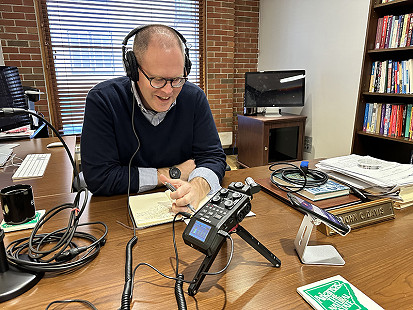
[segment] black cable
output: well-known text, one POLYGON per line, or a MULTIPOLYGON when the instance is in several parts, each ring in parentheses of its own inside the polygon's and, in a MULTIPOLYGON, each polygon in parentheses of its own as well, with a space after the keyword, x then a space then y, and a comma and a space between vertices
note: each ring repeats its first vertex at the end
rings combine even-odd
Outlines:
MULTIPOLYGON (((29 237, 16 240, 9 244, 6 250, 7 259, 13 265, 20 268, 37 272, 45 272, 50 271, 57 272, 66 271, 83 265, 89 262, 95 258, 104 244, 107 233, 107 226, 102 222, 84 223, 79 225, 79 220, 87 204, 88 196, 88 192, 86 188, 82 187, 77 193, 73 203, 66 203, 51 209, 42 216, 39 221, 33 229, 29 237), (49 233, 38 234, 38 231, 55 215, 67 209, 70 209, 70 214, 67 226, 49 233), (104 227, 104 233, 99 239, 90 234, 76 231, 78 226, 91 225, 97 224, 104 227), (78 238, 88 240, 91 244, 79 247, 73 242, 73 238, 78 238), (79 209, 79 201, 84 194, 82 206, 79 209), (80 257, 80 253, 85 253, 80 257)), ((0 110, 0 115, 29 114, 41 119, 54 133, 62 143, 64 147, 72 165, 75 177, 79 180, 78 173, 74 160, 67 145, 60 134, 51 123, 37 113, 28 110, 17 108, 4 108, 0 110)))
POLYGON ((227 238, 230 239, 231 243, 231 247, 230 256, 225 267, 219 271, 215 272, 204 272, 201 274, 208 275, 217 275, 225 271, 229 266, 232 260, 233 255, 234 251, 234 243, 232 238, 229 233, 226 232, 222 230, 219 230, 218 233, 227 238))
POLYGON ((175 285, 175 295, 178 307, 179 310, 186 310, 187 308, 185 297, 183 291, 183 282, 184 278, 183 274, 178 274, 177 278, 175 285))
POLYGON ((73 203, 66 203, 51 209, 44 214, 33 229, 29 237, 19 239, 12 242, 6 247, 6 253, 8 261, 14 266, 29 270, 36 272, 64 272, 85 265, 94 259, 98 254, 101 248, 105 243, 108 229, 105 223, 99 222, 79 223, 79 220, 87 204, 87 189, 81 189, 77 194, 73 203), (38 234, 38 231, 57 214, 69 208, 70 214, 67 226, 48 233, 38 234), (88 233, 77 231, 78 226, 97 225, 103 226, 104 231, 102 235, 98 238, 88 233), (74 238, 86 240, 90 243, 84 246, 79 247, 73 240, 74 238), (85 194, 84 202, 79 209, 79 201, 83 191, 85 194))
POLYGON ((90 302, 86 300, 77 299, 74 299, 70 300, 60 300, 54 301, 48 304, 45 310, 47 310, 54 304, 59 304, 76 303, 80 303, 85 305, 91 308, 92 309, 97 310, 97 308, 90 302))
POLYGON ((269 166, 269 170, 273 172, 270 175, 270 181, 278 188, 286 192, 297 192, 302 190, 307 187, 317 187, 326 183, 328 179, 328 175, 322 171, 311 169, 305 166, 298 166, 288 162, 277 162, 269 166), (293 168, 284 168, 274 169, 274 167, 280 165, 287 165, 293 168), (302 178, 296 178, 298 173, 302 178), (284 182, 278 180, 280 179, 284 181, 284 182))
POLYGON ((125 282, 121 300, 121 305, 120 309, 123 310, 129 310, 130 308, 130 304, 133 292, 133 284, 132 261, 132 249, 134 245, 135 245, 137 241, 137 237, 133 236, 127 245, 126 250, 125 273, 125 282))
MULTIPOLYGON (((140 148, 140 141, 135 129, 134 123, 135 107, 137 103, 132 90, 133 99, 131 118, 131 124, 133 132, 137 140, 138 145, 135 151, 132 155, 129 161, 128 166, 128 176, 127 199, 127 205, 129 217, 132 223, 133 227, 133 237, 129 241, 126 248, 125 265, 125 280, 124 289, 122 293, 121 300, 121 310, 129 310, 132 297, 133 293, 134 273, 132 268, 133 260, 132 250, 133 246, 137 243, 138 239, 136 233, 137 227, 132 215, 132 211, 129 203, 130 199, 131 172, 132 163, 133 159, 139 150, 140 148)), ((133 89, 135 81, 131 81, 133 89)))

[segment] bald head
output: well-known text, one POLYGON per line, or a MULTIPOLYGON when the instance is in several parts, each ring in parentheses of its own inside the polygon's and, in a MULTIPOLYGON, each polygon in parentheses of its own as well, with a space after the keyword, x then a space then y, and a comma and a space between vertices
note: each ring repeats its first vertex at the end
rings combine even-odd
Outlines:
POLYGON ((134 39, 133 51, 134 51, 138 63, 142 63, 142 60, 145 54, 148 49, 149 45, 159 48, 163 50, 169 50, 177 47, 182 50, 182 54, 183 60, 185 57, 184 46, 182 41, 172 28, 162 25, 150 25, 147 26, 137 33, 134 39))

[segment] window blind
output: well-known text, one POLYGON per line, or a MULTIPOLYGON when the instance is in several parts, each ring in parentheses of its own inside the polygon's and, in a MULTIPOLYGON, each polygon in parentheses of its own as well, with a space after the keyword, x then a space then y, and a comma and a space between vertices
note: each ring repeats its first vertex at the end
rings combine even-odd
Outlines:
MULTIPOLYGON (((43 21, 43 27, 49 72, 52 88, 52 111, 55 125, 62 134, 80 134, 82 129, 85 100, 88 91, 99 82, 112 78, 125 75, 123 68, 121 47, 124 37, 134 28, 143 25, 157 23, 168 25, 176 29, 186 38, 192 64, 189 80, 203 87, 202 57, 201 53, 203 40, 202 29, 203 1, 187 0, 87 0, 41 0, 41 13, 43 21)), ((128 46, 132 49, 133 37, 128 42, 128 46)))

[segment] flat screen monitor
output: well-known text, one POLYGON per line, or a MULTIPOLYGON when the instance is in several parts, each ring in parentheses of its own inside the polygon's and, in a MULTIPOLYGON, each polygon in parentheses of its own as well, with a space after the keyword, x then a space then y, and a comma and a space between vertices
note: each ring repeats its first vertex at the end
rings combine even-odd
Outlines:
MULTIPOLYGON (((5 66, 0 66, 0 108, 20 108, 27 109, 27 106, 22 85, 17 67, 5 66)), ((29 115, 23 114, 10 117, 0 117, 0 132, 6 131, 12 129, 31 124, 31 121, 29 115)))
POLYGON ((266 108, 269 110, 276 112, 281 107, 300 107, 304 106, 305 85, 305 70, 286 70, 284 71, 270 71, 248 72, 245 73, 245 84, 244 107, 249 108, 266 108), (274 108, 276 109, 269 109, 267 108, 274 108))

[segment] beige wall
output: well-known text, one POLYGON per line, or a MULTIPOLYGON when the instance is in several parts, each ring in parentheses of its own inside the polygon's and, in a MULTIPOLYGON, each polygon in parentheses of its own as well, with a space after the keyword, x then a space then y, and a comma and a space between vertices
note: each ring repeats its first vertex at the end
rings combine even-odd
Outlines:
POLYGON ((355 112, 369 5, 370 0, 349 0, 345 1, 329 0, 261 0, 260 5, 259 51, 258 70, 306 69, 306 99, 304 108, 290 109, 290 112, 307 116, 306 135, 312 137, 313 147, 311 153, 303 153, 306 159, 337 156, 350 153, 355 112))
POLYGON ((4 65, 4 62, 2 50, 1 41, 0 43, 0 65, 4 65))

